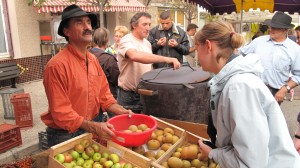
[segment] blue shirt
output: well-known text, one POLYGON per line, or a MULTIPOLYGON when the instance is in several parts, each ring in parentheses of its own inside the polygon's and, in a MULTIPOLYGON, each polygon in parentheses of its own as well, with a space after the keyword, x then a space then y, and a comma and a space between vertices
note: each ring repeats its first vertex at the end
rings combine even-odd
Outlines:
POLYGON ((264 68, 264 71, 261 77, 264 83, 274 88, 279 89, 288 82, 290 71, 293 76, 290 78, 299 85, 300 83, 300 46, 296 43, 288 38, 282 42, 276 42, 271 39, 269 35, 265 36, 261 36, 255 39, 249 44, 240 48, 239 53, 246 55, 250 53, 256 53, 261 57, 261 61, 264 68))

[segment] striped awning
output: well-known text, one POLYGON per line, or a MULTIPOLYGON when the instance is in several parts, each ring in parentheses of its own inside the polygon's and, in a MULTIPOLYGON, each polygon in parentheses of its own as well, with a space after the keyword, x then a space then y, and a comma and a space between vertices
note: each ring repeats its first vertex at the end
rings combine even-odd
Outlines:
MULTIPOLYGON (((137 0, 109 0, 109 3, 104 7, 104 11, 109 12, 139 12, 146 11, 146 7, 142 3, 137 0)), ((68 0, 48 0, 39 8, 35 3, 35 8, 38 13, 56 13, 61 12, 65 9, 64 8, 72 4, 75 4, 75 2, 71 2, 68 0)), ((88 12, 98 12, 99 10, 99 6, 90 2, 91 0, 77 0, 76 5, 80 6, 82 9, 88 12)))

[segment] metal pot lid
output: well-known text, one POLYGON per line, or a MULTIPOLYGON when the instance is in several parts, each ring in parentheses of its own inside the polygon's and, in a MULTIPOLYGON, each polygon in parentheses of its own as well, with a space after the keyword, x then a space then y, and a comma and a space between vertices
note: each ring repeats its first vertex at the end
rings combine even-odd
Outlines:
POLYGON ((141 80, 153 83, 170 84, 183 84, 185 83, 190 84, 202 82, 210 78, 210 73, 207 72, 202 70, 202 68, 199 68, 187 66, 184 66, 180 68, 176 70, 175 70, 171 67, 161 68, 150 71, 146 73, 142 76, 141 80))

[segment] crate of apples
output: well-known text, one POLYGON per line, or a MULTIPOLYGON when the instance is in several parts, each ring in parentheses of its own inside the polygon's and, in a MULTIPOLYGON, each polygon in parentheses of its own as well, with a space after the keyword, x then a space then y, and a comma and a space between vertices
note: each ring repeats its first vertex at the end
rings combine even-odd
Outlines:
POLYGON ((74 138, 62 143, 55 146, 51 147, 50 151, 49 162, 49 167, 53 167, 58 168, 62 167, 73 168, 135 168, 139 167, 130 160, 131 156, 127 156, 127 160, 119 156, 124 154, 123 149, 117 149, 113 152, 109 150, 105 147, 92 140, 92 134, 87 133, 80 136, 74 138))

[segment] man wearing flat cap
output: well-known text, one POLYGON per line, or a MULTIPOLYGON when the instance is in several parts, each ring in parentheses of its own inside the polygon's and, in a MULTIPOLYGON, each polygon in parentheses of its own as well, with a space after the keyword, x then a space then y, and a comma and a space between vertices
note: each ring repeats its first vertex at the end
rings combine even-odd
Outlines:
POLYGON ((239 52, 244 55, 251 53, 255 53, 261 56, 262 64, 264 68, 264 71, 261 75, 262 80, 269 89, 274 96, 276 100, 279 104, 284 101, 285 94, 289 92, 293 88, 300 84, 300 48, 298 44, 288 38, 288 29, 295 27, 291 23, 292 19, 290 16, 282 12, 276 12, 270 21, 270 19, 266 19, 264 23, 269 26, 269 35, 259 37, 253 40, 250 44, 243 47, 239 49, 239 52), (289 81, 289 72, 293 75, 289 81))
POLYGON ((88 52, 87 47, 92 40, 92 28, 97 27, 97 19, 96 15, 84 11, 79 7, 75 5, 70 5, 63 10, 62 15, 62 20, 57 31, 59 35, 65 37, 68 43, 65 49, 61 51, 50 60, 45 67, 43 84, 44 84, 49 106, 49 110, 41 115, 41 119, 47 126, 48 145, 52 146, 72 138, 86 132, 91 132, 96 134, 100 137, 115 136, 110 129, 114 127, 108 123, 100 122, 96 122, 99 113, 99 109, 117 114, 133 114, 130 110, 126 110, 117 103, 110 91, 106 77, 98 62, 97 58, 92 54, 88 52))

